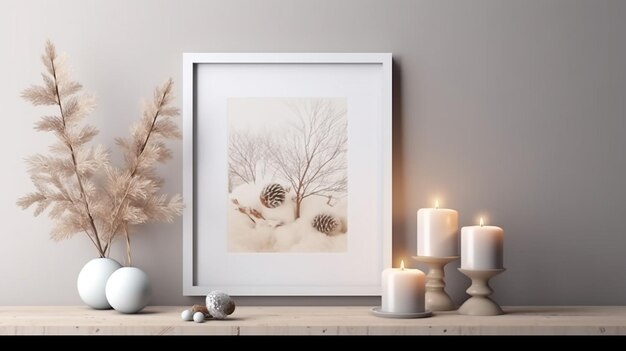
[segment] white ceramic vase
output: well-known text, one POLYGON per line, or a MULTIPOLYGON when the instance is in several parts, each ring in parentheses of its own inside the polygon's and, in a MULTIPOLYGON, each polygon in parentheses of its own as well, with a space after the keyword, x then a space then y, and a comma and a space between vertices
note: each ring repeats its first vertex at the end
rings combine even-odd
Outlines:
POLYGON ((151 294, 151 287, 148 275, 140 269, 133 267, 123 267, 114 272, 109 278, 106 287, 106 297, 111 306, 116 310, 123 313, 136 313, 142 310, 149 302, 151 294))
POLYGON ((108 279, 115 271, 122 267, 117 261, 109 258, 96 258, 89 261, 81 270, 77 279, 77 287, 80 297, 85 304, 95 309, 110 309, 111 307, 107 299, 105 290, 108 279))

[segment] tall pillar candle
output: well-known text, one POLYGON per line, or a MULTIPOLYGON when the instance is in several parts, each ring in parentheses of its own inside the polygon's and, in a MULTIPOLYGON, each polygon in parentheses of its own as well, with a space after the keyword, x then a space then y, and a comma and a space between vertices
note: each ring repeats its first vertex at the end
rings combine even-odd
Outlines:
POLYGON ((458 212, 451 209, 445 209, 439 208, 436 204, 436 208, 424 208, 417 211, 417 256, 443 257, 458 256, 458 212))
POLYGON ((417 269, 412 269, 404 268, 403 261, 400 268, 393 268, 385 269, 382 273, 382 311, 394 313, 416 313, 425 312, 425 277, 424 273, 417 269))
POLYGON ((461 268, 471 270, 499 269, 503 268, 503 232, 502 228, 495 226, 487 226, 483 224, 483 220, 481 217, 480 225, 463 227, 461 231, 461 268))

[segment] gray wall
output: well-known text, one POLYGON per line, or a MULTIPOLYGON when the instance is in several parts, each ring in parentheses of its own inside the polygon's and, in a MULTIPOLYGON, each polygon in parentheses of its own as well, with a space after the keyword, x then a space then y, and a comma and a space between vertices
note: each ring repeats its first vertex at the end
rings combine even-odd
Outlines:
MULTIPOLYGON (((216 1, 91 0, 57 1, 0 1, 0 105, 3 117, 0 133, 0 181, 2 229, 0 233, 0 304, 79 304, 74 280, 82 264, 96 253, 84 236, 58 243, 48 240, 50 221, 17 209, 13 201, 32 188, 22 160, 26 155, 45 151, 52 138, 35 134, 31 126, 43 110, 34 108, 19 98, 20 90, 40 80, 40 54, 47 37, 69 55, 76 77, 98 97, 99 107, 90 120, 102 130, 97 141, 111 144, 112 137, 125 135, 127 127, 140 113, 139 97, 151 95, 152 88, 171 75, 181 88, 181 52, 392 52, 394 56, 394 261, 415 253, 415 210, 431 205, 432 196, 439 195, 446 205, 460 210, 463 225, 475 223, 478 213, 488 213, 490 221, 505 228, 505 264, 509 271, 494 280, 497 301, 510 305, 563 305, 626 304, 625 268, 626 168, 626 2, 557 0, 397 1, 326 0, 216 1)), ((136 263, 153 277, 155 304, 189 304, 192 300, 181 295, 181 220, 172 225, 146 225, 134 239, 136 263)), ((376 304, 376 298, 345 299, 245 298, 239 303, 325 303, 376 304)), ((181 146, 173 143, 174 159, 160 170, 167 178, 166 191, 181 192, 181 146)), ((450 266, 448 288, 459 302, 468 282, 450 266)), ((121 245, 114 254, 123 258, 121 245)))

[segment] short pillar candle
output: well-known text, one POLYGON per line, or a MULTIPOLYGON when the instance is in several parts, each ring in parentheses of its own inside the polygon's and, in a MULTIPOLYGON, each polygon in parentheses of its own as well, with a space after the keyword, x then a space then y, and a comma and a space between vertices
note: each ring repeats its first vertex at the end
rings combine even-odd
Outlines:
POLYGON ((404 263, 402 260, 400 268, 391 268, 385 269, 382 273, 382 303, 381 310, 385 312, 396 313, 416 313, 425 312, 425 276, 423 272, 417 269, 404 268, 404 263))
POLYGON ((478 226, 467 226, 462 228, 461 233, 461 268, 467 270, 478 270, 499 269, 503 269, 503 232, 502 228, 495 226, 485 226, 482 217, 478 226))

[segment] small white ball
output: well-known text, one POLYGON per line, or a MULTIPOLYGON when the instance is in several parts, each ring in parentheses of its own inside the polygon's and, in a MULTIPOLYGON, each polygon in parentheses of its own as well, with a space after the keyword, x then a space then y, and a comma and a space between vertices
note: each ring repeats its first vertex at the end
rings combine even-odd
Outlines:
POLYGON ((192 321, 194 316, 193 312, 191 310, 187 309, 182 312, 181 315, 182 320, 187 321, 192 321))
POLYGON ((195 312, 197 313, 193 314, 193 318, 194 322, 199 323, 203 323, 205 319, 205 317, 204 313, 200 312, 195 312))

